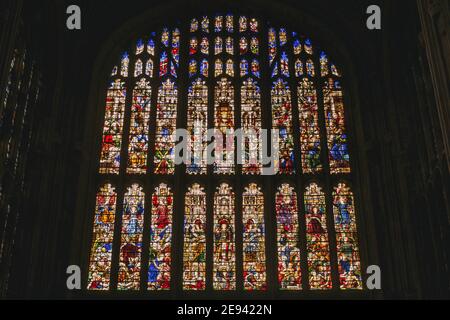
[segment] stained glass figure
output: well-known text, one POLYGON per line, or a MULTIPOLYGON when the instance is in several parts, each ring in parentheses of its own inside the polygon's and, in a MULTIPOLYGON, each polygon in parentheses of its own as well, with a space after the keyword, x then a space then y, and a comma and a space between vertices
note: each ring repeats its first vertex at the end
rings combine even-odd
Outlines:
POLYGON ((170 34, 168 29, 166 28, 164 28, 162 33, 161 40, 162 44, 166 47, 170 46, 169 45, 169 40, 170 34))
POLYGON ((215 19, 215 32, 221 32, 223 28, 223 16, 217 16, 215 19))
POLYGON ((267 289, 266 278, 266 265, 265 242, 264 204, 264 196, 260 189, 257 185, 253 183, 246 187, 243 196, 243 247, 244 289, 248 291, 264 291, 267 289))
POLYGON ((118 80, 112 82, 107 92, 102 143, 102 149, 100 159, 100 174, 119 174, 121 158, 120 153, 121 152, 124 116, 125 109, 126 95, 125 83, 118 80))
POLYGON ((235 240, 235 196, 231 187, 228 184, 224 183, 218 187, 214 197, 214 253, 213 276, 213 284, 214 290, 228 291, 236 289, 236 271, 235 240))
POLYGON ((160 65, 160 77, 167 75, 169 66, 169 60, 168 56, 166 52, 164 52, 161 54, 160 65))
POLYGON ((306 39, 304 43, 305 52, 310 55, 314 54, 313 53, 313 48, 312 43, 310 39, 306 39))
POLYGON ((206 286, 206 205, 206 194, 203 188, 199 184, 195 184, 187 191, 185 198, 184 236, 183 265, 183 290, 205 290, 206 286))
POLYGON ((242 61, 241 59, 240 68, 240 73, 241 77, 243 77, 247 75, 248 75, 248 70, 249 66, 248 65, 248 61, 244 59, 242 61))
POLYGON ((227 15, 226 18, 226 28, 227 32, 232 33, 234 30, 234 17, 231 15, 227 15))
POLYGON ((240 50, 240 54, 243 55, 247 53, 248 49, 248 43, 246 38, 244 37, 243 36, 240 40, 239 45, 240 50))
POLYGON ((155 43, 153 39, 149 39, 149 40, 147 44, 147 51, 149 55, 154 56, 155 54, 155 43))
POLYGON ((220 59, 216 59, 215 64, 215 76, 217 77, 223 74, 223 64, 221 60, 220 59))
POLYGON ((135 64, 135 68, 134 77, 138 77, 138 76, 142 75, 143 71, 143 64, 142 60, 138 59, 135 64))
POLYGON ((233 60, 229 59, 228 59, 226 63, 226 73, 228 76, 233 77, 234 75, 234 64, 233 60))
POLYGON ((305 78, 299 83, 298 90, 300 127, 301 149, 302 165, 303 173, 306 174, 318 173, 322 170, 321 155, 321 144, 319 122, 319 116, 317 100, 317 92, 312 81, 305 78))
POLYGON ((234 131, 234 89, 230 81, 223 77, 217 84, 215 88, 215 115, 214 119, 215 123, 215 155, 214 172, 217 174, 234 174, 234 156, 235 152, 234 131))
POLYGON ((308 258, 309 284, 311 289, 332 289, 330 257, 329 242, 327 223, 326 204, 325 195, 316 183, 311 183, 306 189, 304 197, 306 221, 306 234, 308 258))
POLYGON ((206 33, 209 33, 209 26, 210 22, 208 16, 207 18, 206 16, 202 18, 202 22, 201 23, 202 27, 202 31, 206 33))
POLYGON ((149 127, 151 108, 151 88, 149 82, 142 78, 137 84, 133 92, 133 102, 131 108, 131 117, 129 141, 128 154, 128 162, 127 173, 132 174, 145 174, 147 170, 148 136, 149 132, 149 127))
POLYGON ((252 37, 250 44, 250 47, 252 54, 257 55, 259 54, 259 42, 257 38, 256 37, 252 37))
POLYGON ((321 52, 320 57, 321 75, 323 77, 328 75, 329 73, 329 61, 327 55, 323 52, 321 52))
POLYGON ((260 89, 255 81, 250 78, 244 82, 241 91, 241 117, 243 134, 242 145, 242 172, 245 174, 261 174, 262 168, 262 141, 261 137, 262 121, 261 116, 262 112, 261 107, 261 96, 260 89))
POLYGON ((315 69, 314 62, 310 59, 309 58, 306 62, 306 67, 307 73, 310 77, 314 77, 315 75, 315 69))
POLYGON ((225 44, 226 48, 226 50, 227 54, 232 55, 234 55, 234 43, 233 38, 229 37, 227 37, 226 40, 225 44))
POLYGON ((332 174, 345 173, 350 173, 350 161, 345 123, 345 113, 342 89, 339 82, 332 79, 330 79, 325 83, 324 90, 324 100, 325 116, 327 132, 327 137, 329 153, 330 170, 332 174))
POLYGON ((120 290, 140 290, 140 281, 141 261, 143 234, 145 202, 145 195, 142 189, 138 184, 134 184, 129 188, 124 198, 124 205, 122 219, 120 257, 117 288, 120 290))
POLYGON ((303 76, 304 73, 303 68, 303 62, 299 59, 297 59, 295 63, 295 73, 296 77, 300 77, 303 76))
POLYGON ((128 77, 129 69, 129 65, 130 61, 129 56, 127 52, 125 52, 122 57, 121 64, 121 76, 124 77, 128 77))
POLYGON ((208 88, 205 81, 197 79, 189 89, 188 100, 188 112, 187 129, 190 135, 190 150, 191 154, 186 167, 187 173, 192 174, 207 174, 207 136, 206 132, 208 128, 208 88))
POLYGON ((221 37, 217 37, 215 40, 215 55, 217 55, 221 53, 222 53, 223 49, 223 41, 221 37))
POLYGON ((293 138, 292 115, 291 90, 285 81, 280 79, 274 83, 272 89, 272 109, 273 129, 277 129, 279 132, 279 160, 276 166, 281 174, 292 174, 295 172, 294 165, 294 143, 293 138))
POLYGON ((114 232, 116 209, 117 195, 114 188, 111 184, 107 184, 101 187, 96 197, 96 205, 94 219, 92 244, 91 249, 89 269, 88 283, 87 290, 110 290, 110 279, 112 256, 114 232))
POLYGON ((203 59, 201 62, 200 71, 202 76, 207 78, 209 73, 209 64, 207 59, 203 59))
POLYGON ((258 32, 258 28, 259 26, 258 21, 254 18, 253 17, 250 21, 250 30, 253 32, 258 32))
POLYGON ((288 184, 284 184, 279 187, 276 197, 277 236, 278 256, 278 277, 279 285, 281 290, 302 290, 302 284, 301 279, 302 275, 300 262, 301 262, 299 243, 299 229, 298 214, 297 195, 293 188, 288 184))
POLYGON ((335 222, 335 228, 336 234, 338 269, 341 289, 362 289, 361 267, 359 250, 358 245, 358 239, 354 201, 353 194, 348 186, 344 183, 339 183, 333 193, 333 210, 335 222))
POLYGON ((199 23, 197 19, 192 19, 191 21, 191 25, 190 30, 191 32, 195 32, 198 31, 199 25, 199 23))
POLYGON ((173 195, 171 189, 165 184, 160 184, 155 190, 152 197, 152 210, 150 236, 150 246, 148 275, 148 290, 169 290, 170 286, 172 261, 171 251, 172 233, 173 195))
POLYGON ((136 55, 137 55, 141 54, 144 50, 145 44, 144 46, 144 41, 141 39, 140 38, 137 42, 136 49, 136 55))
POLYGON ((248 22, 247 17, 243 16, 241 16, 239 20, 239 30, 240 32, 244 32, 247 31, 248 26, 248 22))
POLYGON ((153 78, 153 74, 154 68, 153 60, 150 58, 149 58, 146 64, 146 67, 145 72, 148 77, 153 78))
POLYGON ((201 51, 202 54, 207 55, 209 54, 209 42, 208 38, 204 37, 203 37, 200 45, 201 51))
POLYGON ((178 90, 174 82, 169 79, 167 79, 159 89, 157 107, 156 130, 155 157, 155 173, 160 174, 174 174, 175 168, 174 160, 175 158, 175 144, 176 134, 175 136, 178 97, 178 90))
POLYGON ((190 55, 195 55, 198 51, 198 41, 196 37, 194 37, 190 39, 190 43, 189 50, 190 55))

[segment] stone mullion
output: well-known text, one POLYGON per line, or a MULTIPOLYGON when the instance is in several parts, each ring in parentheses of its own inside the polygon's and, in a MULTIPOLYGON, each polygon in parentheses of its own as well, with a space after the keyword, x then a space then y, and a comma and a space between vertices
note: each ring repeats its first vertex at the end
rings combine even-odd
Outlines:
MULTIPOLYGON (((294 165, 295 171, 295 178, 298 204, 298 212, 297 212, 299 224, 298 235, 298 246, 300 250, 301 261, 302 287, 303 291, 309 289, 309 280, 308 257, 306 233, 306 226, 304 206, 304 193, 306 182, 303 175, 301 151, 301 134, 300 130, 294 130, 294 151, 295 161, 294 165)), ((300 111, 298 91, 298 80, 295 75, 295 56, 293 50, 293 40, 289 34, 287 53, 289 61, 289 71, 290 75, 289 80, 289 84, 291 88, 292 108, 292 124, 293 128, 300 128, 300 111)))
MULTIPOLYGON (((277 277, 278 273, 277 268, 278 262, 277 239, 277 225, 275 208, 274 203, 274 197, 277 187, 273 176, 264 176, 264 189, 265 201, 264 214, 266 230, 266 266, 267 288, 268 292, 271 297, 276 297, 279 286, 277 277)), ((267 154, 272 154, 272 143, 271 134, 272 128, 271 87, 272 79, 271 81, 270 67, 268 57, 269 48, 268 47, 268 30, 266 25, 259 20, 260 26, 258 36, 260 45, 259 56, 260 70, 261 82, 260 80, 261 93, 262 127, 268 131, 267 140, 262 143, 267 145, 267 154)), ((274 165, 272 162, 270 165, 274 165)))
MULTIPOLYGON (((214 194, 216 186, 213 179, 209 178, 214 175, 213 165, 208 165, 206 185, 204 185, 206 194, 206 275, 206 293, 213 293, 213 275, 214 253, 214 241, 213 237, 214 227, 214 194)), ((208 129, 215 129, 215 107, 214 102, 215 88, 215 84, 217 80, 215 76, 215 55, 213 50, 214 38, 212 30, 213 28, 210 20, 210 33, 204 34, 201 25, 201 17, 199 20, 199 30, 197 33, 199 46, 198 53, 197 53, 200 58, 202 54, 200 48, 200 44, 203 36, 207 36, 209 43, 209 53, 207 58, 209 62, 209 68, 207 85, 208 87, 208 129)))
MULTIPOLYGON (((178 297, 182 294, 183 274, 183 262, 184 214, 184 195, 187 190, 186 179, 186 164, 184 163, 178 166, 175 178, 174 193, 174 206, 172 244, 172 282, 171 287, 178 297)), ((179 83, 179 100, 177 116, 177 128, 187 128, 188 94, 190 83, 188 68, 189 62, 189 23, 185 23, 180 29, 180 63, 178 71, 179 83)))

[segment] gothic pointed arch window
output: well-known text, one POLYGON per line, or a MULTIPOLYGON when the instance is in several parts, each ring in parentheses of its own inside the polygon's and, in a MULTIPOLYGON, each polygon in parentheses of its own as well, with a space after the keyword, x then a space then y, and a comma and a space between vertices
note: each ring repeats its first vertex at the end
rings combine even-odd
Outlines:
POLYGON ((170 26, 162 26, 147 34, 143 34, 118 56, 109 78, 105 98, 102 132, 97 174, 98 188, 93 196, 92 225, 86 288, 90 290, 136 291, 157 294, 162 291, 182 292, 215 291, 265 292, 270 289, 294 295, 307 291, 363 290, 360 242, 358 231, 357 200, 353 187, 347 116, 348 110, 343 72, 334 64, 331 56, 304 34, 251 16, 227 14, 196 17, 170 26), (180 155, 183 163, 178 162, 177 144, 185 146, 180 155), (184 129, 188 139, 179 138, 177 129, 184 129))

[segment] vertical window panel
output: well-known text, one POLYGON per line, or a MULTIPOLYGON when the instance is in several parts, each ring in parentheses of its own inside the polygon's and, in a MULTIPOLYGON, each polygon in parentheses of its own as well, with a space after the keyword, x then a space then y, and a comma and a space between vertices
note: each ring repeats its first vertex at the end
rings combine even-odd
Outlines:
POLYGON ((278 190, 276 197, 277 236, 278 256, 278 279, 281 290, 302 290, 301 279, 302 275, 300 262, 301 262, 298 231, 299 231, 297 195, 293 188, 288 184, 283 184, 278 190))
POLYGON ((155 190, 152 197, 152 210, 150 236, 150 249, 149 258, 148 281, 148 290, 169 290, 171 277, 172 258, 171 254, 173 204, 173 195, 171 189, 165 184, 160 184, 155 190))
POLYGON ((213 277, 213 284, 214 290, 218 290, 227 291, 236 289, 236 275, 235 271, 236 267, 235 252, 235 196, 233 190, 228 184, 224 183, 218 187, 214 197, 214 254, 213 277))
POLYGON ((101 187, 96 197, 96 204, 93 229, 93 235, 90 258, 88 282, 87 290, 110 290, 110 278, 114 232, 116 209, 117 195, 114 188, 109 184, 104 185, 106 186, 101 187))
POLYGON ((119 174, 121 159, 121 154, 124 114, 125 110, 126 94, 125 83, 118 80, 112 82, 107 92, 105 116, 102 144, 102 148, 100 160, 100 174, 119 174))
POLYGON ((291 91, 287 83, 280 79, 273 84, 271 95, 272 97, 272 111, 273 129, 279 130, 279 160, 275 166, 279 169, 279 173, 284 174, 294 174, 294 143, 293 139, 292 116, 291 91))
POLYGON ((135 184, 129 188, 124 198, 124 205, 122 217, 121 239, 119 268, 118 279, 118 290, 140 290, 140 282, 141 260, 143 235, 144 215, 144 209, 145 195, 142 189, 139 185, 135 184))
POLYGON ((190 156, 186 169, 189 174, 207 174, 207 147, 208 141, 207 137, 208 121, 208 88, 205 81, 198 79, 192 85, 189 89, 188 98, 188 112, 187 129, 190 135, 190 156))
POLYGON ((265 242, 264 204, 264 197, 259 187, 255 184, 250 184, 245 190, 243 194, 243 247, 244 289, 248 291, 264 291, 267 289, 266 278, 266 265, 265 242))
POLYGON ((239 31, 242 32, 248 31, 247 30, 248 26, 248 22, 247 17, 243 16, 242 15, 239 19, 239 31))
POLYGON ((217 37, 215 40, 215 55, 217 55, 221 53, 222 53, 223 49, 223 41, 221 37, 217 37))
POLYGON ((128 77, 129 69, 129 65, 130 61, 129 56, 127 52, 126 51, 123 55, 121 62, 121 76, 124 77, 128 77))
POLYGON ((130 131, 128 153, 128 166, 127 173, 134 174, 145 174, 147 171, 148 136, 151 108, 151 88, 149 82, 142 78, 137 84, 133 92, 133 99, 131 109, 131 116, 130 131))
POLYGON ((143 65, 142 60, 138 59, 135 64, 135 66, 134 77, 138 77, 138 76, 142 75, 143 71, 143 65))
POLYGON ((329 78, 324 87, 324 103, 328 145, 329 153, 330 170, 332 174, 350 173, 350 160, 345 123, 345 113, 342 89, 339 82, 329 78))
POLYGON ((321 158, 321 144, 318 113, 317 92, 312 81, 305 78, 299 83, 298 91, 300 126, 301 150, 303 174, 319 173, 322 169, 321 158))
POLYGON ((154 66, 153 61, 151 58, 149 58, 146 65, 146 72, 145 70, 146 75, 150 77, 151 78, 153 78, 153 70, 154 66))
POLYGON ((196 291, 201 290, 205 290, 206 286, 206 198, 206 194, 203 187, 195 183, 187 192, 185 198, 184 236, 183 265, 183 289, 196 291))
POLYGON ((137 55, 141 54, 144 50, 145 44, 144 46, 144 41, 141 39, 140 38, 137 42, 136 49, 136 55, 137 55))
POLYGON ((320 58, 321 76, 323 77, 328 75, 329 73, 329 63, 327 55, 323 52, 321 52, 320 57, 320 58))
POLYGON ((261 136, 262 122, 261 98, 260 89, 255 81, 250 78, 244 82, 241 91, 241 115, 243 138, 241 149, 242 151, 242 172, 245 174, 261 174, 262 170, 262 140, 261 136))
POLYGON ((356 220, 353 194, 348 186, 344 183, 340 183, 334 190, 333 195, 333 210, 335 222, 336 240, 337 245, 338 265, 340 284, 340 289, 362 289, 362 282, 360 256, 358 245, 358 240, 356 220))
POLYGON ((178 98, 178 90, 174 82, 169 79, 163 83, 163 84, 159 91, 157 108, 156 131, 155 162, 155 173, 160 174, 174 174, 175 170, 175 166, 174 162, 175 158, 176 121, 178 98))
POLYGON ((227 15, 226 18, 226 28, 227 32, 232 33, 234 30, 234 17, 231 15, 227 15))
POLYGON ((332 289, 331 270, 330 259, 329 240, 327 226, 327 219, 325 195, 316 183, 311 183, 306 189, 304 197, 307 232, 306 236, 307 242, 309 281, 310 289, 332 289))
POLYGON ((231 83, 226 78, 222 78, 217 84, 215 90, 215 134, 215 155, 214 172, 217 174, 234 174, 235 165, 234 164, 235 145, 234 138, 234 88, 231 83))

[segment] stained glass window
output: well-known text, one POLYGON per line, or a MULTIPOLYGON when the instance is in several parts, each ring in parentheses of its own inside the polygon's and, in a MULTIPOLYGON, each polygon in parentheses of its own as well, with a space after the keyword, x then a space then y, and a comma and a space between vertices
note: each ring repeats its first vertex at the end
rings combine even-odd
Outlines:
POLYGON ((236 275, 235 236, 235 196, 233 190, 228 184, 224 183, 218 187, 214 197, 214 255, 213 278, 213 286, 215 290, 235 290, 236 286, 236 275))
POLYGON ((298 90, 300 125, 301 151, 303 173, 316 173, 322 171, 321 156, 321 142, 318 116, 319 116, 317 100, 317 92, 312 81, 305 78, 299 83, 298 90))
POLYGON ((206 194, 203 188, 199 184, 195 184, 187 191, 185 198, 184 227, 183 271, 183 290, 205 290, 206 286, 206 198, 206 194))
POLYGON ((113 244, 117 196, 115 190, 112 185, 108 184, 101 188, 96 197, 96 205, 94 218, 93 235, 90 258, 88 286, 88 289, 93 290, 110 290, 110 280, 112 257, 113 244))
POLYGON ((117 290, 175 291, 232 291, 241 288, 246 291, 265 291, 271 288, 285 291, 347 289, 363 289, 354 197, 348 186, 351 182, 351 171, 341 70, 333 62, 332 50, 326 52, 303 34, 247 16, 220 13, 212 16, 199 16, 193 19, 142 36, 113 62, 107 92, 98 176, 100 188, 96 197, 92 242, 90 252, 87 288, 91 290, 117 290), (182 140, 184 161, 176 175, 176 130, 180 124, 189 134, 187 141, 182 140), (273 196, 260 188, 267 185, 263 172, 270 165, 275 166, 278 188, 273 196), (276 234, 277 251, 266 250, 267 237, 265 217, 271 217, 270 208, 275 208, 276 225, 268 224, 268 234, 276 234), (277 132, 268 149, 262 148, 265 126, 277 132), (330 190, 324 187, 329 181, 328 173, 347 181, 330 190), (179 275, 171 260, 182 255, 183 265, 179 275), (263 151, 272 152, 276 163, 266 164, 263 151), (184 217, 183 234, 177 234, 176 220, 184 217), (119 239, 114 239, 115 223, 121 228, 119 239), (270 283, 268 276, 272 273, 278 277, 278 283, 270 283), (144 193, 143 181, 151 181, 148 191, 144 193), (331 276, 331 270, 338 270, 339 279, 331 276), (214 129, 214 137, 209 136, 208 129, 214 129), (185 207, 181 215, 176 209, 185 207), (234 137, 239 128, 242 135, 234 137))
POLYGON ((155 190, 152 197, 152 210, 150 236, 150 249, 149 258, 148 281, 148 290, 169 290, 171 277, 172 257, 171 253, 173 204, 173 195, 171 190, 167 185, 162 183, 155 190))
POLYGON ((330 78, 325 84, 324 89, 324 97, 325 117, 326 123, 329 154, 330 170, 332 174, 346 173, 350 173, 350 162, 345 122, 343 92, 339 81, 330 78))
POLYGON ((144 215, 144 209, 145 195, 141 187, 137 183, 129 188, 124 198, 124 203, 122 219, 120 255, 118 285, 118 290, 140 290, 140 281, 141 259, 143 237, 144 215))
POLYGON ((279 173, 286 174, 292 174, 295 172, 294 167, 294 145, 292 121, 292 115, 291 92, 289 87, 285 81, 280 79, 274 83, 272 89, 272 109, 273 129, 279 130, 279 160, 276 166, 279 170, 279 173))
POLYGON ((306 221, 306 233, 308 260, 309 284, 311 289, 332 289, 331 275, 330 256, 329 243, 326 213, 326 200, 325 195, 320 187, 315 183, 311 183, 306 189, 304 197, 306 221))
POLYGON ((175 170, 174 157, 175 159, 175 141, 176 137, 175 133, 176 127, 176 121, 178 98, 178 91, 174 82, 169 79, 167 79, 159 90, 157 108, 157 123, 155 149, 155 173, 160 174, 173 174, 175 170))
POLYGON ((235 152, 234 131, 234 89, 230 81, 223 77, 217 84, 215 90, 215 127, 216 131, 215 138, 215 155, 214 172, 221 174, 234 174, 234 156, 235 152))
POLYGON ((141 79, 136 86, 133 92, 133 103, 131 109, 131 118, 128 157, 128 168, 126 172, 136 174, 145 174, 147 170, 148 137, 151 106, 151 88, 148 81, 141 79))
POLYGON ((121 159, 121 152, 123 128, 124 117, 126 97, 125 83, 118 79, 111 83, 110 87, 107 93, 104 123, 102 147, 100 162, 100 174, 119 174, 121 159))
POLYGON ((302 286, 301 279, 302 275, 300 263, 301 259, 299 245, 299 225, 298 214, 297 195, 293 188, 288 184, 283 184, 278 190, 276 197, 277 236, 278 256, 278 278, 280 289, 285 290, 301 290, 302 286))
POLYGON ((359 250, 358 245, 358 238, 353 194, 348 186, 344 183, 339 183, 333 193, 333 208, 336 236, 338 265, 340 285, 340 289, 362 289, 361 267, 359 250))
POLYGON ((250 184, 245 190, 243 194, 243 245, 244 289, 249 291, 258 290, 267 290, 266 277, 266 264, 265 241, 264 205, 264 197, 259 187, 255 184, 250 184))

